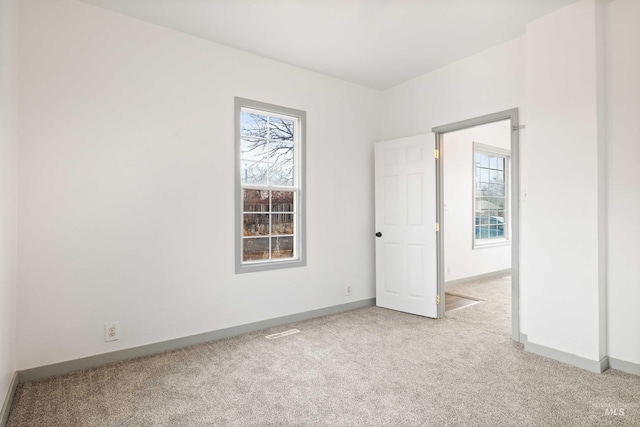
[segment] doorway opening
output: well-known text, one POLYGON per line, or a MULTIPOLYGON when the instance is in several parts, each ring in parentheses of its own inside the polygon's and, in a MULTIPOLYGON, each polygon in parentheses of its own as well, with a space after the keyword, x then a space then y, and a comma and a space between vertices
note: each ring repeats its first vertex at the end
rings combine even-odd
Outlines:
POLYGON ((437 277, 438 295, 444 303, 439 305, 438 317, 444 317, 446 313, 482 302, 482 298, 473 292, 483 287, 511 292, 511 338, 520 342, 519 323, 519 205, 519 126, 517 108, 437 127, 432 130, 436 135, 436 147, 439 157, 436 168, 436 189, 437 219, 440 230, 437 237, 437 277))

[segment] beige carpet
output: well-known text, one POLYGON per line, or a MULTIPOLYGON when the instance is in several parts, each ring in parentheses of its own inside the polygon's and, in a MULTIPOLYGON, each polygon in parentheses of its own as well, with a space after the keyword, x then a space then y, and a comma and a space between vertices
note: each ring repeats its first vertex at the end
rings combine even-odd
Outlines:
POLYGON ((563 426, 640 425, 640 378, 611 369, 603 374, 595 374, 524 352, 521 345, 510 341, 509 280, 496 279, 455 286, 455 293, 482 299, 483 303, 450 312, 445 319, 433 320, 373 307, 302 322, 179 350, 21 385, 15 397, 8 426, 436 426, 563 426), (295 328, 302 332, 270 341, 263 336, 295 328), (606 415, 613 408, 625 415, 606 415))

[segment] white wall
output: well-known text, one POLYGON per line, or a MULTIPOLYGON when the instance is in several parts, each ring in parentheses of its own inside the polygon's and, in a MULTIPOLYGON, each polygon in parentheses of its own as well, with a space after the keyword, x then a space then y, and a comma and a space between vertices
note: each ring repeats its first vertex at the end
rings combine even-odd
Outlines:
POLYGON ((492 123, 445 134, 441 147, 444 177, 443 181, 444 187, 444 237, 445 281, 458 280, 503 270, 511 268, 511 245, 473 249, 473 226, 474 222, 473 193, 474 180, 473 158, 474 142, 509 150, 511 133, 509 121, 497 123, 492 123))
POLYGON ((640 364, 640 222, 638 218, 640 210, 640 168, 637 163, 640 157, 640 52, 638 45, 640 38, 640 2, 633 0, 615 0, 608 5, 607 34, 608 141, 608 249, 609 357, 640 364))
POLYGON ((14 56, 15 52, 14 35, 15 6, 13 0, 0 0, 0 408, 8 390, 12 377, 16 370, 16 231, 16 128, 15 124, 16 104, 16 97, 14 89, 14 56))
POLYGON ((433 127, 521 106, 524 101, 524 38, 518 38, 409 81, 383 92, 380 125, 380 139, 385 140, 430 132, 433 127))
POLYGON ((22 0, 19 11, 19 222, 18 369, 24 369, 374 297, 373 157, 372 148, 379 96, 378 92, 178 33, 72 0, 22 0), (294 269, 234 275, 234 226, 234 144, 233 127, 234 95, 307 111, 308 266, 294 269), (119 320, 122 339, 108 343, 103 342, 103 323, 119 320), (340 221, 328 220, 326 206, 340 207, 340 221), (347 281, 354 287, 352 297, 344 296, 347 281))
POLYGON ((524 304, 528 313, 526 333, 530 342, 597 361, 602 357, 599 264, 599 203, 603 202, 599 194, 599 145, 598 86, 596 32, 597 9, 594 0, 583 0, 527 24, 526 41, 526 128, 527 150, 521 158, 527 177, 521 190, 528 196, 522 207, 521 286, 525 289, 524 304))

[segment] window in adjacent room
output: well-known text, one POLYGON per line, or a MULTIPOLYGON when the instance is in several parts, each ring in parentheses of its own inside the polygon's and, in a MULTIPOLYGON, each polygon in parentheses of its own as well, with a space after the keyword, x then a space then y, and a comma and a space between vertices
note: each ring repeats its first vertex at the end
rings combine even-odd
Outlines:
POLYGON ((306 112, 244 99, 236 98, 236 273, 292 267, 305 265, 305 231, 304 143, 306 112))
POLYGON ((509 167, 510 151, 496 147, 478 143, 474 143, 474 201, 473 248, 509 244, 509 201, 508 197, 509 191, 509 167))

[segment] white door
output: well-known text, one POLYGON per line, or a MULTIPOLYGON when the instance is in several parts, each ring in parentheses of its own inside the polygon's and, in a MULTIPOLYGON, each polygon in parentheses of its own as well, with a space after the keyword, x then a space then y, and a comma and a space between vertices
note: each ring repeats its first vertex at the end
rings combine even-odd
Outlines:
POLYGON ((435 133, 375 143, 375 214, 376 236, 376 302, 378 306, 437 319, 437 257, 436 220, 436 161, 434 157, 435 133))

